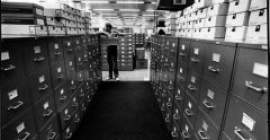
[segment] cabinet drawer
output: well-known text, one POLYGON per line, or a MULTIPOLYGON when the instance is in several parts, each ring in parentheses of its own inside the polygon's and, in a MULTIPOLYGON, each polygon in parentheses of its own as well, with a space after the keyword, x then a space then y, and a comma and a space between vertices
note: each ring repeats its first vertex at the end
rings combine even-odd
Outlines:
POLYGON ((226 117, 226 121, 224 130, 226 134, 231 138, 229 139, 250 139, 263 140, 267 140, 268 138, 268 128, 267 123, 268 121, 267 114, 260 111, 238 98, 233 96, 230 100, 230 102, 228 112, 226 117))
POLYGON ((240 45, 239 50, 239 52, 237 56, 237 60, 235 68, 235 74, 233 87, 232 92, 234 95, 238 96, 243 99, 254 105, 259 109, 265 112, 267 112, 268 93, 268 57, 267 50, 260 49, 258 48, 262 46, 256 45, 247 45, 246 47, 240 45))
POLYGON ((71 105, 73 109, 73 110, 78 111, 79 109, 80 100, 78 94, 77 96, 77 92, 75 92, 75 93, 71 98, 71 105))
POLYGON ((70 96, 70 93, 67 92, 65 84, 64 84, 62 85, 61 85, 57 88, 55 90, 55 101, 57 108, 61 108, 63 105, 67 103, 70 96))
POLYGON ((25 86, 20 85, 16 85, 13 83, 14 84, 5 85, 1 90, 1 124, 3 125, 9 121, 11 119, 22 113, 30 104, 30 101, 28 91, 25 86))
POLYGON ((76 68, 75 70, 75 62, 74 57, 72 58, 73 57, 69 57, 65 58, 65 66, 67 73, 67 77, 69 73, 75 72, 76 68))
POLYGON ((72 103, 70 102, 66 104, 64 106, 58 110, 60 118, 61 126, 61 127, 63 131, 66 127, 67 129, 67 126, 71 124, 72 120, 72 119, 74 112, 72 105, 72 103))
POLYGON ((66 127, 62 133, 63 140, 66 140, 71 139, 71 138, 73 135, 75 129, 75 125, 72 123, 66 127))
POLYGON ((200 104, 199 102, 201 109, 212 119, 210 119, 217 128, 219 128, 221 124, 224 110, 225 108, 226 97, 227 97, 226 93, 224 93, 224 91, 219 89, 218 87, 211 84, 206 81, 204 81, 200 92, 200 104))
POLYGON ((189 67, 191 71, 195 71, 196 73, 201 74, 203 69, 204 62, 205 50, 206 45, 205 45, 206 43, 195 41, 193 42, 191 42, 190 47, 190 52, 189 67))
POLYGON ((31 81, 30 84, 31 86, 30 87, 33 101, 36 101, 41 98, 41 97, 52 93, 52 88, 50 76, 48 72, 37 72, 37 73, 32 75, 29 79, 31 81))
POLYGON ((75 92, 78 88, 78 82, 75 81, 76 75, 76 73, 74 73, 70 76, 73 78, 69 78, 67 82, 67 90, 68 94, 74 94, 75 92))
POLYGON ((178 79, 176 79, 178 87, 179 85, 183 90, 186 86, 186 84, 188 80, 187 78, 188 74, 188 69, 186 65, 182 66, 183 65, 178 66, 177 73, 177 77, 176 78, 178 79))
POLYGON ((32 109, 29 109, 23 113, 20 117, 12 122, 8 125, 2 129, 2 133, 1 137, 5 140, 26 139, 29 140, 36 140, 38 139, 37 136, 35 129, 35 127, 33 117, 31 110, 32 109))
POLYGON ((189 71, 189 73, 187 79, 186 87, 185 89, 187 94, 191 95, 197 102, 199 100, 199 96, 200 92, 199 92, 201 84, 202 78, 197 74, 195 74, 197 73, 193 71, 189 71))
POLYGON ((205 78, 213 84, 217 85, 221 87, 226 91, 228 90, 230 83, 234 61, 236 46, 235 44, 217 44, 213 42, 214 43, 209 43, 208 46, 206 54, 206 58, 204 70, 204 74, 205 78))
POLYGON ((181 138, 184 140, 195 140, 194 129, 193 125, 189 122, 185 116, 184 115, 183 120, 180 127, 181 133, 181 138))
POLYGON ((56 116, 54 115, 49 121, 47 125, 46 123, 46 125, 42 131, 39 136, 39 140, 59 140, 61 139, 60 134, 58 123, 56 116))
POLYGON ((66 76, 65 74, 65 70, 64 63, 60 62, 62 63, 57 63, 51 66, 52 80, 54 87, 55 88, 64 83, 65 81, 66 76))
POLYGON ((35 114, 38 130, 40 131, 42 128, 55 113, 55 107, 53 95, 49 95, 49 96, 42 98, 39 102, 35 103, 34 107, 36 116, 35 114))
POLYGON ((62 43, 64 51, 64 55, 65 59, 67 57, 74 57, 75 48, 74 50, 75 43, 74 40, 70 37, 63 37, 62 40, 63 43, 62 43))
POLYGON ((219 135, 219 131, 212 123, 209 117, 207 116, 199 109, 199 111, 197 117, 195 129, 195 131, 194 131, 197 136, 200 140, 208 139, 209 140, 217 140, 219 135))
POLYGON ((185 100, 183 104, 183 114, 191 124, 191 125, 195 126, 194 125, 196 121, 196 117, 198 112, 198 105, 194 100, 193 98, 188 95, 185 95, 185 100))
POLYGON ((5 84, 9 85, 10 84, 18 84, 18 79, 24 78, 23 75, 24 75, 23 57, 23 48, 17 45, 23 42, 22 40, 6 40, 3 42, 1 42, 1 49, 0 47, 1 55, 1 61, 0 72, 1 70, 0 77, 0 85, 1 87, 5 85, 5 84))
POLYGON ((48 42, 49 56, 52 63, 58 61, 56 62, 63 61, 63 57, 65 56, 63 54, 64 50, 63 52, 64 47, 63 49, 62 39, 50 38, 49 37, 48 42))
POLYGON ((29 75, 34 74, 38 72, 49 72, 48 56, 47 41, 49 40, 45 39, 37 39, 35 40, 27 40, 26 44, 25 42, 26 47, 24 49, 25 64, 26 70, 26 74, 29 75))

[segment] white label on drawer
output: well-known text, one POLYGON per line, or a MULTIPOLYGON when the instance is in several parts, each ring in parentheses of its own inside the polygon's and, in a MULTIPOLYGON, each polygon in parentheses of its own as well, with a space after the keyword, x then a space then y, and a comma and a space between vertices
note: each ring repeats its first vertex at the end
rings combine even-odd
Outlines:
POLYGON ((187 125, 185 125, 185 129, 188 133, 189 129, 189 126, 187 125))
POLYGON ((69 61, 69 66, 72 66, 73 64, 73 62, 71 61, 69 61))
POLYGON ((71 43, 69 42, 67 42, 67 46, 71 46, 71 43))
POLYGON ((191 81, 192 83, 196 83, 196 77, 195 76, 191 76, 191 81))
POLYGON ((203 119, 202 123, 202 127, 206 132, 208 129, 208 125, 203 119))
POLYGON ((76 102, 76 97, 74 97, 73 100, 73 102, 76 102))
POLYGON ((186 49, 186 46, 183 44, 182 43, 181 49, 184 50, 186 49))
POLYGON ((268 78, 268 65, 258 63, 254 63, 253 70, 253 74, 257 74, 255 75, 261 76, 265 78, 268 78))
POLYGON ((54 43, 54 48, 55 50, 59 49, 59 45, 56 43, 55 45, 54 43))
POLYGON ((67 109, 65 109, 64 112, 65 115, 68 114, 69 110, 67 109))
POLYGON ((45 80, 45 76, 43 75, 41 76, 40 76, 38 80, 39 80, 39 83, 43 83, 45 80))
POLYGON ((45 102, 43 105, 43 109, 46 110, 49 106, 49 102, 45 102))
POLYGON ((212 56, 212 61, 216 62, 220 62, 221 55, 217 53, 213 53, 212 56))
POLYGON ((180 95, 181 94, 181 90, 179 88, 178 90, 178 94, 180 95))
POLYGON ((40 46, 36 46, 32 49, 34 49, 34 53, 37 54, 41 53, 41 49, 40 46))
POLYGON ((60 67, 58 67, 57 70, 58 73, 61 73, 62 72, 62 68, 60 67))
POLYGON ((208 89, 207 94, 207 95, 210 99, 214 99, 215 94, 212 90, 208 89))
POLYGON ((1 61, 5 61, 10 59, 10 58, 8 50, 7 52, 1 52, 1 61))
POLYGON ((183 73, 183 68, 180 67, 179 72, 182 73, 183 73))
POLYGON ((69 127, 66 129, 66 133, 69 133, 70 132, 70 128, 69 127))
POLYGON ((243 124, 252 131, 256 122, 255 120, 254 120, 249 116, 245 113, 243 113, 242 120, 242 124, 243 124))
POLYGON ((71 81, 71 85, 74 85, 74 81, 72 79, 71 81))
POLYGON ((81 61, 81 57, 79 57, 78 59, 79 63, 81 61))
POLYGON ((13 100, 14 98, 18 97, 18 90, 16 89, 13 90, 8 93, 9 100, 13 100))
POLYGON ((199 49, 198 48, 194 48, 194 53, 195 55, 199 55, 199 49))
POLYGON ((25 129, 25 125, 23 121, 22 123, 19 124, 16 128, 18 134, 24 130, 25 129))
POLYGON ((60 92, 61 95, 65 94, 64 93, 64 89, 61 89, 60 92))
POLYGON ((188 106, 191 110, 192 106, 192 103, 190 102, 188 102, 188 106))
POLYGON ((172 46, 175 47, 175 43, 173 43, 172 46))

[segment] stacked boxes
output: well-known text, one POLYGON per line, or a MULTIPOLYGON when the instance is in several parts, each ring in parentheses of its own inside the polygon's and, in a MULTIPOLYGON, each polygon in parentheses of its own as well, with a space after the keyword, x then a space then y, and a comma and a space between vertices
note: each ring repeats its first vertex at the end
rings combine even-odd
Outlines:
POLYGON ((145 34, 134 34, 135 38, 135 45, 139 44, 143 45, 145 41, 145 34))
POLYGON ((176 31, 176 25, 177 27, 176 21, 176 17, 177 13, 175 12, 171 12, 168 17, 168 18, 165 19, 165 27, 166 25, 165 32, 168 34, 175 35, 176 31))
POLYGON ((122 70, 133 70, 133 62, 134 64, 133 58, 135 51, 135 36, 132 34, 127 34, 122 37, 119 37, 119 42, 118 53, 119 65, 120 65, 119 69, 122 70))

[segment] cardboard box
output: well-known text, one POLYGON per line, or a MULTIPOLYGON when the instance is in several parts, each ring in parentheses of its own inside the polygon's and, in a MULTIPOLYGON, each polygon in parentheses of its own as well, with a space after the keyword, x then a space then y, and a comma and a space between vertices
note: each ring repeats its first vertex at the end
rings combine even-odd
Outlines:
POLYGON ((267 0, 251 0, 250 9, 248 10, 252 10, 250 11, 255 10, 267 8, 267 0))
POLYGON ((241 12, 243 13, 232 14, 227 16, 226 22, 226 26, 247 26, 248 24, 249 18, 249 14, 251 13, 247 12, 241 12))
POLYGON ((212 0, 212 4, 216 4, 228 2, 230 0, 212 0))
POLYGON ((247 31, 247 26, 237 26, 239 27, 233 26, 235 27, 226 27, 226 30, 225 41, 234 42, 243 42, 245 39, 247 31))
POLYGON ((47 26, 48 28, 48 34, 51 35, 65 35, 65 28, 64 27, 54 26, 47 26))
POLYGON ((224 38, 225 36, 225 27, 209 27, 207 28, 202 28, 202 34, 201 38, 204 39, 213 39, 224 38))
POLYGON ((207 7, 212 4, 212 0, 195 0, 196 8, 202 8, 207 7))
POLYGON ((262 9, 258 10, 252 11, 251 12, 249 20, 249 26, 253 25, 257 25, 266 24, 267 22, 267 9, 262 9))
POLYGON ((214 16, 210 17, 207 17, 205 20, 204 28, 205 27, 214 27, 219 26, 217 27, 224 26, 225 26, 226 20, 226 16, 214 16))
POLYGON ((207 12, 208 8, 203 8, 205 9, 199 9, 197 12, 197 17, 198 19, 203 18, 205 18, 207 16, 207 12))
POLYGON ((227 15, 228 11, 228 5, 229 7, 228 3, 219 3, 221 4, 216 4, 209 7, 208 6, 207 12, 207 16, 215 16, 220 15, 222 16, 227 15))
POLYGON ((230 14, 242 12, 248 11, 250 7, 251 0, 240 0, 236 1, 233 1, 229 3, 229 7, 228 14, 230 14))
POLYGON ((267 44, 267 24, 261 24, 263 25, 248 26, 247 31, 246 38, 245 42, 259 44, 267 44))
POLYGON ((1 24, 1 35, 6 37, 17 36, 46 36, 48 35, 47 28, 46 26, 38 25, 21 25, 5 24, 1 24))

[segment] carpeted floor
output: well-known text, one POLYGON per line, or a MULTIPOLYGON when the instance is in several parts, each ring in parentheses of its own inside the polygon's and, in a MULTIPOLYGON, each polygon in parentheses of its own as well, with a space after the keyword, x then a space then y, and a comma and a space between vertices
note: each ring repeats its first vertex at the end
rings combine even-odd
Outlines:
POLYGON ((171 140, 170 134, 166 128, 165 123, 162 118, 160 110, 154 96, 153 92, 149 83, 147 82, 103 82, 100 87, 98 92, 94 98, 92 103, 88 111, 79 128, 73 136, 72 140, 171 140))

